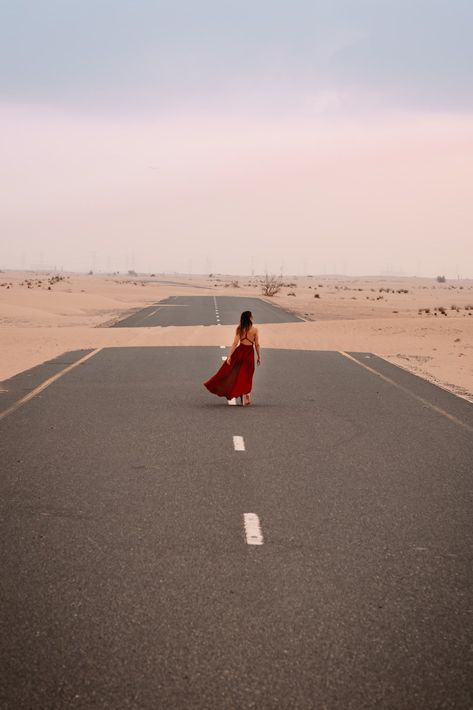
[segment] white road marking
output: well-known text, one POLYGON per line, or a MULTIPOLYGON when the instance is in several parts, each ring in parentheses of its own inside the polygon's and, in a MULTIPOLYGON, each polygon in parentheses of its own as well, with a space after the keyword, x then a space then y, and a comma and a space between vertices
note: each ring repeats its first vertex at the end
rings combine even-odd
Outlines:
POLYGON ((24 404, 32 399, 43 391, 53 383, 64 375, 68 373, 100 352, 101 352, 102 348, 98 348, 85 355, 81 358, 49 378, 41 384, 5 410, 0 413, 0 420, 4 418, 24 404))
POLYGON ((463 428, 468 432, 473 433, 473 426, 461 420, 454 416, 420 396, 417 395, 407 388, 399 384, 390 378, 358 360, 347 353, 343 351, 339 351, 343 356, 355 363, 359 366, 364 368, 381 379, 387 382, 420 402, 423 406, 427 407, 448 419, 463 428))
POLYGON ((247 544, 252 545, 262 545, 264 541, 263 542, 263 537, 260 523, 258 515, 251 513, 245 513, 243 517, 244 517, 244 524, 246 539, 247 544))
POLYGON ((244 440, 242 436, 233 436, 233 442, 235 451, 245 451, 245 445, 244 440))
POLYGON ((146 319, 154 315, 158 312, 159 308, 155 310, 151 313, 145 316, 143 319, 146 319))
POLYGON ((220 347, 219 345, 220 349, 224 349, 227 347, 225 345, 221 345, 220 347))
POLYGON ((226 359, 226 356, 221 356, 222 361, 226 361, 227 357, 226 359))
POLYGON ((232 398, 234 399, 227 400, 228 404, 231 405, 236 405, 237 403, 236 398, 232 398))

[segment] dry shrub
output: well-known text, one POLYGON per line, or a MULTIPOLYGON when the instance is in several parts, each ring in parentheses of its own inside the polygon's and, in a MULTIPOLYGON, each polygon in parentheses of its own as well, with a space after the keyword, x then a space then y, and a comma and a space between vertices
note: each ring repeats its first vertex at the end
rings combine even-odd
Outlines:
POLYGON ((262 283, 262 295, 268 296, 272 297, 280 291, 283 285, 282 279, 278 276, 271 274, 266 273, 264 279, 262 283))

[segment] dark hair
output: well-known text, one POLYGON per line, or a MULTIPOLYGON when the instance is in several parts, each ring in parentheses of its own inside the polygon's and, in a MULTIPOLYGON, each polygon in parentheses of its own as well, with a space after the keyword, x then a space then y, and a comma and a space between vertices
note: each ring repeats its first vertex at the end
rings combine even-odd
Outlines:
POLYGON ((237 329, 240 336, 244 336, 251 327, 252 325, 252 315, 251 311, 245 311, 241 313, 240 323, 237 329))

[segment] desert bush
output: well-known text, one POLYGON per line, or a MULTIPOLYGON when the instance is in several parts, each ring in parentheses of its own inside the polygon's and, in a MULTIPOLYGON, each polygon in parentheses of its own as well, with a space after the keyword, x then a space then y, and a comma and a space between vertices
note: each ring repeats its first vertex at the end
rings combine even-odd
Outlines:
POLYGON ((296 293, 294 292, 290 292, 286 295, 291 296, 296 296, 296 293))
POLYGON ((272 297, 280 291, 283 285, 281 278, 273 274, 266 273, 264 279, 262 283, 262 294, 268 296, 272 297))
POLYGON ((314 294, 314 298, 319 298, 320 300, 320 294, 316 293, 314 294))
MULTIPOLYGON (((61 275, 55 275, 49 278, 49 284, 52 285, 53 285, 62 281, 65 280, 65 277, 61 275)), ((39 280, 38 284, 42 283, 39 280)))
POLYGON ((438 275, 436 278, 437 282, 440 283, 445 283, 446 281, 446 277, 443 275, 438 275))

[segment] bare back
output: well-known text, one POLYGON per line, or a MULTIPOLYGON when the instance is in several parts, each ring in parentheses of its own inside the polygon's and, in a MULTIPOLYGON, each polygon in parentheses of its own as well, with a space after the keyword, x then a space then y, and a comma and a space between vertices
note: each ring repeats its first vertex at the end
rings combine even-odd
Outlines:
POLYGON ((252 325, 247 331, 244 331, 243 338, 237 331, 237 335, 241 344, 250 345, 255 345, 258 341, 258 331, 256 327, 252 325))

